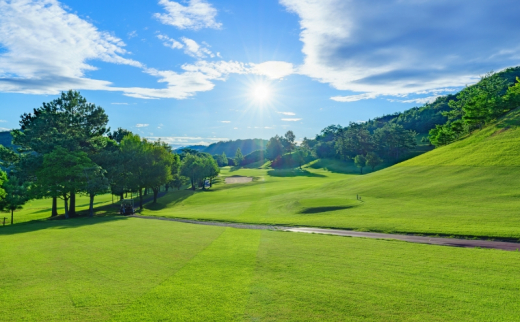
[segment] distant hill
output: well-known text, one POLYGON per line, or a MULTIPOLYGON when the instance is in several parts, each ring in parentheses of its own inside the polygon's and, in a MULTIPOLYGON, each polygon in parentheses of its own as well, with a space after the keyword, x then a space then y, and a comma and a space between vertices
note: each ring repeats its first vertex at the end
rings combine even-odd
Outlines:
POLYGON ((229 158, 235 155, 237 149, 240 148, 243 155, 247 155, 254 151, 259 150, 264 150, 267 144, 268 140, 260 139, 247 139, 243 140, 240 139, 236 140, 232 140, 224 142, 223 141, 212 144, 202 151, 212 155, 225 153, 229 158))
POLYGON ((204 145, 191 145, 193 146, 188 146, 180 147, 174 150, 174 152, 178 153, 182 152, 183 149, 187 149, 186 148, 195 150, 201 152, 208 147, 204 145))
POLYGON ((10 133, 10 131, 1 131, 0 134, 0 145, 2 145, 5 147, 11 147, 12 145, 12 136, 10 133))

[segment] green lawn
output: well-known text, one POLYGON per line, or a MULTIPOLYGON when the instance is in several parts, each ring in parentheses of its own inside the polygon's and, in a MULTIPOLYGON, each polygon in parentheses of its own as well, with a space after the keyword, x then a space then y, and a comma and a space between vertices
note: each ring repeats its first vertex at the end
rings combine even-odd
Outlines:
POLYGON ((239 175, 256 177, 252 183, 227 185, 221 181, 208 191, 195 193, 188 191, 175 192, 164 198, 156 205, 148 205, 142 213, 144 215, 255 223, 297 225, 342 228, 385 232, 515 239, 520 239, 520 180, 520 142, 520 110, 515 110, 495 125, 486 128, 465 139, 388 168, 365 175, 352 174, 354 170, 350 164, 343 167, 336 162, 319 161, 307 166, 304 170, 240 169, 223 168, 222 177, 239 175), (357 194, 362 197, 363 203, 356 200, 357 194))
MULTIPOLYGON (((14 223, 16 224, 30 221, 46 219, 51 216, 52 203, 52 199, 39 199, 37 200, 32 200, 23 206, 23 209, 15 211, 14 216, 14 223)), ((112 198, 110 194, 105 194, 95 197, 94 206, 97 208, 109 205, 112 203, 112 198)), ((77 211, 89 210, 89 197, 80 195, 77 195, 76 200, 76 207, 77 211)), ((0 212, 0 226, 2 225, 4 216, 6 219, 6 225, 10 225, 11 214, 0 212)), ((64 213, 64 201, 58 198, 57 204, 59 215, 64 213)), ((117 197, 114 197, 114 201, 117 201, 117 197)))
POLYGON ((402 242, 271 231, 246 230, 119 217, 102 217, 26 223, 0 229, 0 321, 300 321, 518 321, 520 317, 520 260, 518 252, 433 246, 402 242))

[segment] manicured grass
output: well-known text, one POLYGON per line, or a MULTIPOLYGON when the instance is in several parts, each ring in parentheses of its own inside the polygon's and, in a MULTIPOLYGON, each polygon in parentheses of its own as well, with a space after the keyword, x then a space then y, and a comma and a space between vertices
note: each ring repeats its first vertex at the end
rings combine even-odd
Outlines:
POLYGON ((520 178, 520 127, 520 110, 515 110, 496 124, 475 133, 464 140, 432 151, 389 168, 365 175, 343 174, 348 173, 351 166, 341 167, 333 163, 321 161, 312 164, 302 170, 238 169, 223 168, 222 176, 242 175, 255 177, 255 181, 249 184, 227 185, 222 181, 207 192, 178 192, 165 197, 156 205, 150 205, 141 213, 145 215, 255 223, 316 226, 399 233, 411 233, 491 238, 520 239, 520 183, 514 179, 520 178), (363 202, 355 200, 359 194, 363 202), (309 200, 313 201, 313 206, 308 206, 309 200), (318 164, 326 168, 316 168, 318 164))
POLYGON ((456 248, 414 244, 402 242, 271 231, 247 230, 120 217, 103 217, 27 223, 0 229, 0 321, 314 321, 518 321, 520 317, 520 266, 519 253, 493 250, 456 248))
MULTIPOLYGON (((36 200, 32 200, 25 204, 21 210, 16 210, 14 213, 14 224, 37 220, 46 219, 50 217, 52 208, 52 199, 38 199, 36 200)), ((112 198, 110 194, 104 194, 95 197, 94 206, 97 208, 112 204, 112 198)), ((78 212, 90 209, 89 208, 89 197, 80 195, 78 194, 76 198, 76 208, 78 212)), ((4 216, 6 219, 6 225, 10 225, 11 215, 10 213, 4 213, 0 212, 0 226, 2 225, 4 216)), ((59 199, 57 200, 58 214, 64 214, 64 204, 63 200, 59 199)), ((117 201, 117 197, 114 197, 114 201, 117 201)))

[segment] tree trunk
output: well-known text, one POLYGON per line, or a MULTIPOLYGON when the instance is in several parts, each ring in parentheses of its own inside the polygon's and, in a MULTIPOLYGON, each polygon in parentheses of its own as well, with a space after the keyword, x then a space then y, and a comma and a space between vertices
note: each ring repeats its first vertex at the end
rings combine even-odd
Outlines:
POLYGON ((124 193, 121 193, 120 196, 120 201, 124 199, 124 193))
POLYGON ((90 194, 90 201, 89 216, 92 217, 93 217, 93 209, 95 194, 90 194))
POLYGON ((157 199, 159 191, 158 189, 154 188, 152 188, 154 195, 153 204, 156 204, 157 203, 157 199))
POLYGON ((54 217, 58 215, 57 208, 57 197, 53 197, 52 200, 52 206, 51 217, 54 217))
POLYGON ((68 220, 69 216, 69 211, 68 202, 68 198, 66 198, 64 199, 65 213, 65 218, 67 218, 68 220))
POLYGON ((364 169, 361 167, 360 168, 360 174, 363 174, 362 170, 364 169))
POLYGON ((192 189, 194 192, 195 190, 195 183, 193 182, 195 182, 193 178, 191 179, 192 189))
POLYGON ((69 215, 74 216, 76 215, 76 198, 75 191, 71 191, 70 196, 70 202, 69 215))
POLYGON ((140 210, 142 210, 143 206, 143 195, 142 188, 139 188, 139 192, 140 206, 140 210))
POLYGON ((14 223, 14 210, 11 210, 11 225, 15 224, 14 223))

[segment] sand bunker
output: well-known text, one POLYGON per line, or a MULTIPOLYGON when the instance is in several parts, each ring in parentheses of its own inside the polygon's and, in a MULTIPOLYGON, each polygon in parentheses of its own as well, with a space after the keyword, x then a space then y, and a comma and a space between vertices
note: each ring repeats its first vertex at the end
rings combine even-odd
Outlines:
POLYGON ((246 183, 250 182, 254 179, 251 177, 227 177, 225 180, 226 184, 231 184, 246 183))

